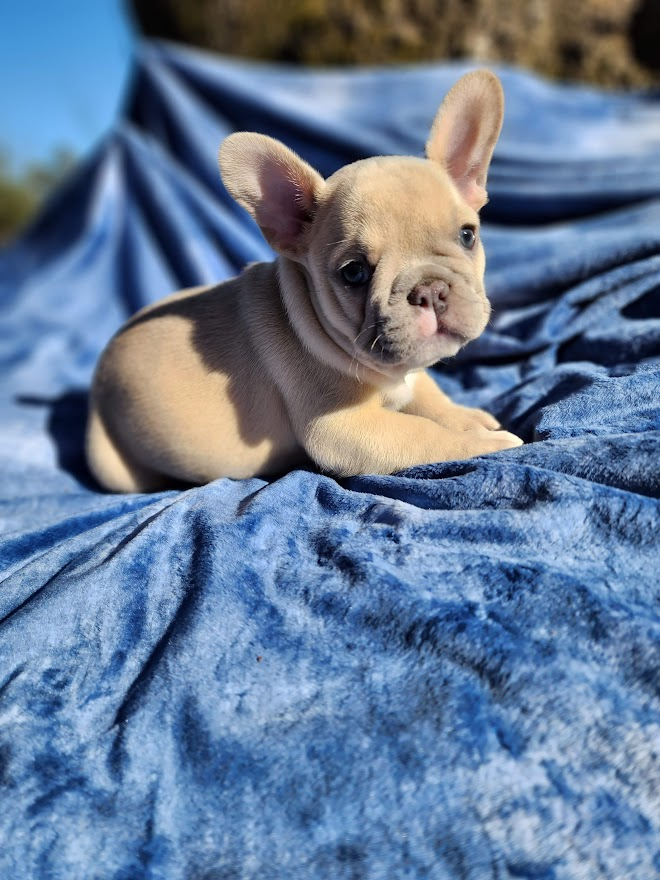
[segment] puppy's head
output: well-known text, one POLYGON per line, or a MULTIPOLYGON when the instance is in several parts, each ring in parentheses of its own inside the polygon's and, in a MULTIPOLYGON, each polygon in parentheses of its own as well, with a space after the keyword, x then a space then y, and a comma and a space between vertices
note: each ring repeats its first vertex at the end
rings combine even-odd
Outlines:
POLYGON ((491 73, 479 71, 465 75, 450 91, 436 115, 426 147, 426 159, 407 157, 376 157, 350 164, 326 180, 279 142, 259 134, 239 133, 230 136, 222 145, 219 158, 224 184, 237 201, 252 214, 272 248, 301 265, 307 278, 312 305, 325 332, 351 357, 379 372, 392 375, 429 365, 453 354, 485 329, 490 310, 483 286, 484 254, 480 239, 478 211, 487 201, 485 186, 488 168, 502 123, 503 95, 498 79, 491 73))

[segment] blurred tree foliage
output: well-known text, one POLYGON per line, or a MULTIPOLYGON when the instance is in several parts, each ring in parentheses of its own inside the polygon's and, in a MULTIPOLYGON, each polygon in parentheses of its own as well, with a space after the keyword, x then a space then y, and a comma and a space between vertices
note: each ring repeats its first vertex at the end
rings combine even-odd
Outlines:
POLYGON ((15 170, 8 151, 0 147, 0 244, 4 244, 24 227, 37 208, 54 186, 66 176, 76 162, 74 154, 66 148, 58 148, 47 161, 31 164, 19 172, 15 170))
POLYGON ((222 53, 301 64, 376 64, 438 59, 470 58, 483 63, 498 61, 519 64, 549 76, 581 80, 607 86, 638 86, 660 81, 660 0, 451 0, 158 0, 125 0, 138 25, 145 34, 195 45, 222 53))

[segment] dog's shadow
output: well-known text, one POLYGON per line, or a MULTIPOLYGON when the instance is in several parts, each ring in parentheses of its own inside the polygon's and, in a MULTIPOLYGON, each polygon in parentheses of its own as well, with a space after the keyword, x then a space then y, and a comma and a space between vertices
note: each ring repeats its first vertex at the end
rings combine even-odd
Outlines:
POLYGON ((88 413, 88 390, 73 389, 56 398, 49 398, 26 395, 19 396, 16 401, 22 405, 48 409, 47 429, 56 448, 58 467, 72 476, 84 487, 98 491, 99 487, 87 465, 85 454, 85 432, 88 413))

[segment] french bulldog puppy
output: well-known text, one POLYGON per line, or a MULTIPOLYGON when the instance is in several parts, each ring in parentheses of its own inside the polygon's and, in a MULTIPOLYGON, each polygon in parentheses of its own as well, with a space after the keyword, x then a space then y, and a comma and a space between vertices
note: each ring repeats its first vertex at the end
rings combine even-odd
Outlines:
POLYGON ((487 171, 502 123, 504 97, 497 77, 481 70, 462 77, 445 97, 432 126, 424 157, 375 157, 353 163, 325 179, 280 142, 256 133, 232 133, 220 147, 219 163, 226 190, 250 213, 279 257, 275 262, 249 265, 240 276, 218 285, 181 291, 138 313, 113 338, 100 359, 93 382, 87 440, 88 463, 100 484, 117 492, 154 491, 180 482, 202 484, 220 477, 244 478, 271 475, 305 464, 334 475, 389 474, 412 465, 472 457, 521 445, 522 440, 507 432, 486 412, 453 404, 423 368, 454 355, 484 330, 491 310, 483 286, 485 259, 479 233, 479 209, 485 204, 487 171))

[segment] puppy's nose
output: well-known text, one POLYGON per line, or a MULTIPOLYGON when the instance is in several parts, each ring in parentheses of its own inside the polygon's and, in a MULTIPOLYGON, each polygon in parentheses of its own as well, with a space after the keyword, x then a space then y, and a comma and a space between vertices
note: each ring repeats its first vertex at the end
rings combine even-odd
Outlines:
POLYGON ((433 309, 436 315, 446 310, 447 306, 446 300, 449 292, 447 284, 440 280, 434 280, 416 285, 408 295, 407 300, 411 305, 429 309, 433 309))

